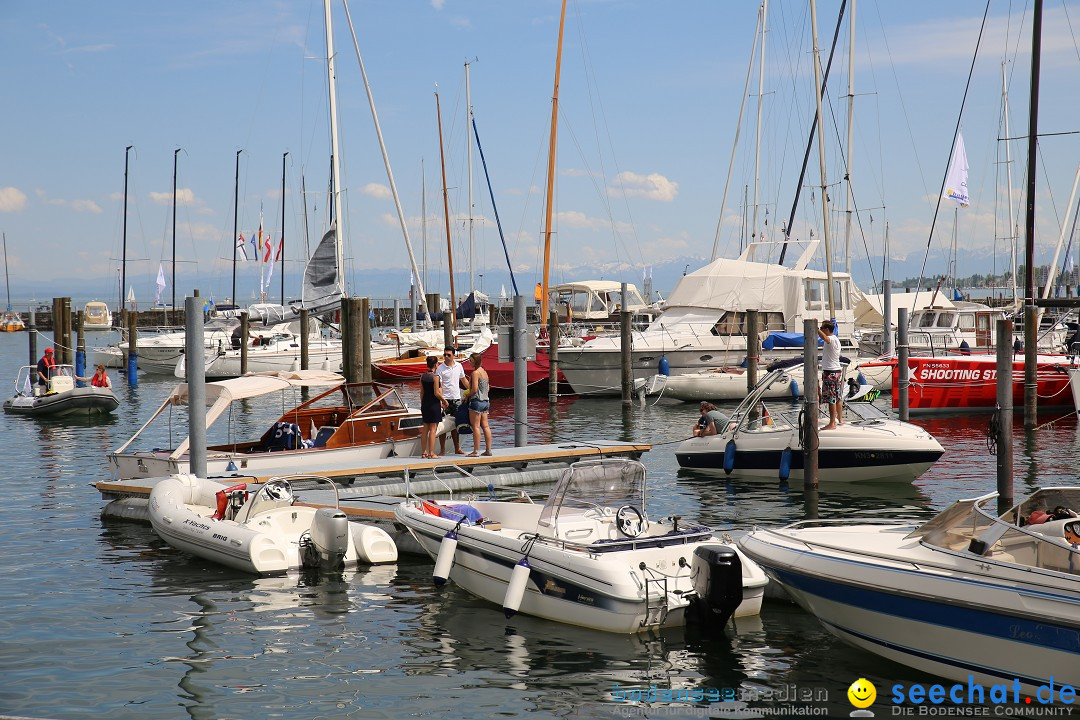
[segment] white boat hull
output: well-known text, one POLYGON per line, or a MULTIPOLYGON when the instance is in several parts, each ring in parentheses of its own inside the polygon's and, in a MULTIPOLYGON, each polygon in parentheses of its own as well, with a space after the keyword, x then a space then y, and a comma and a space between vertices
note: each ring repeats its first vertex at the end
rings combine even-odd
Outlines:
POLYGON ((1018 679, 1025 694, 1032 694, 1044 683, 1080 685, 1080 669, 1075 661, 1080 650, 1080 577, 999 562, 989 558, 926 549, 915 540, 900 540, 916 526, 900 524, 833 528, 757 530, 740 539, 740 547, 802 607, 819 618, 829 632, 858 647, 926 672, 966 683, 970 674, 982 685, 1009 684, 1018 679))
MULTIPOLYGON (((738 401, 744 399, 748 392, 745 372, 738 373, 713 370, 704 372, 688 373, 672 376, 656 375, 646 380, 645 389, 647 395, 654 395, 691 402, 702 401, 738 401)), ((762 396, 769 399, 788 398, 796 399, 799 395, 802 377, 800 372, 798 376, 792 375, 788 383, 775 383, 762 396)))
MULTIPOLYGON (((189 475, 175 475, 157 482, 150 495, 149 507, 150 521, 156 533, 172 547, 196 556, 246 572, 262 575, 276 575, 304 567, 301 540, 310 534, 317 514, 317 508, 299 505, 283 505, 258 514, 248 523, 213 519, 216 492, 224 489, 224 485, 189 475)), ((350 523, 343 563, 347 566, 359 563, 394 562, 397 558, 396 546, 387 534, 379 528, 350 523)))
MULTIPOLYGON (((603 553, 575 552, 538 542, 532 546, 529 556, 531 568, 519 610, 523 613, 555 621, 616 633, 634 633, 654 628, 685 625, 687 601, 669 586, 666 612, 658 613, 656 608, 664 598, 652 590, 647 602, 642 585, 635 577, 640 561, 672 576, 679 573, 679 558, 691 561, 695 544, 672 545, 632 552, 632 558, 621 552, 603 553)), ((469 592, 491 602, 502 604, 516 564, 522 557, 522 543, 516 531, 494 531, 476 527, 460 527, 458 531, 458 547, 449 578, 469 592)), ((431 515, 412 505, 402 503, 395 512, 395 519, 405 526, 433 559, 437 559, 443 536, 457 523, 452 520, 431 515)), ((743 565, 743 600, 735 612, 735 617, 758 615, 767 580, 756 566, 742 555, 743 565)), ((679 591, 690 591, 689 567, 688 563, 677 583, 679 591)), ((477 510, 496 503, 471 503, 477 510)))

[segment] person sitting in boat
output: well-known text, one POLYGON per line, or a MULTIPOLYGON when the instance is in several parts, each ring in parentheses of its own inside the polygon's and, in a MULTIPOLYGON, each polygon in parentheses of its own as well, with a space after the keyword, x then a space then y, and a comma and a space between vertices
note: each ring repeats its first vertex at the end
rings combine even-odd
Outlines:
POLYGON ((237 325, 233 330, 230 336, 232 349, 239 350, 242 343, 242 325, 237 325))
POLYGON ((37 385, 39 389, 38 394, 42 394, 48 387, 50 378, 56 374, 57 370, 57 364, 55 360, 53 348, 47 346, 42 357, 37 364, 37 385))
POLYGON ((107 373, 106 368, 104 364, 98 364, 95 369, 96 371, 92 377, 82 377, 76 376, 76 380, 87 382, 93 387, 112 389, 112 383, 110 378, 107 373))
POLYGON ((700 405, 700 411, 701 415, 697 422, 692 429, 692 433, 694 437, 703 437, 717 434, 727 428, 730 423, 730 418, 723 413, 714 405, 707 401, 702 401, 700 405))

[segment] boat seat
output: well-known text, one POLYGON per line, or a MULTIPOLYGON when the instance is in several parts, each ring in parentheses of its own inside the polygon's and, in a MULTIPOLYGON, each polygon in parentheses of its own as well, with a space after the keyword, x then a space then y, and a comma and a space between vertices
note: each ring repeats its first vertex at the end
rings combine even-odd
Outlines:
POLYGON ((303 441, 298 424, 279 421, 272 427, 264 449, 269 452, 294 449, 302 446, 303 441))
POLYGON ((338 426, 332 426, 328 425, 320 427, 314 439, 314 447, 325 447, 327 442, 332 435, 339 429, 338 426))

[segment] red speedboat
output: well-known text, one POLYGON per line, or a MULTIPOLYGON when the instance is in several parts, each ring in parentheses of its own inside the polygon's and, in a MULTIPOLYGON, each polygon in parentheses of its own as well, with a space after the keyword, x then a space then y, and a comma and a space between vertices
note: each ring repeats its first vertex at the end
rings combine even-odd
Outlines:
MULTIPOLYGON (((973 356, 909 357, 909 408, 912 413, 945 412, 962 409, 976 409, 993 410, 996 405, 997 368, 995 355, 971 355, 973 356)), ((1040 408, 1069 407, 1072 403, 1068 374, 1069 358, 1064 355, 1038 355, 1037 362, 1038 403, 1040 408)), ((1024 360, 1022 356, 1013 361, 1013 402, 1015 407, 1024 407, 1024 360)), ((893 391, 892 406, 898 408, 898 369, 894 360, 892 372, 893 391)))

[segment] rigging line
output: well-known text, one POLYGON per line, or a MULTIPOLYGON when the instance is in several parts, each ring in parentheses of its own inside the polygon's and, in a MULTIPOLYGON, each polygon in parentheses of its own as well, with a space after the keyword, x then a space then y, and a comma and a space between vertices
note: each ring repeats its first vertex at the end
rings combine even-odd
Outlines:
MULTIPOLYGON (((779 263, 783 264, 786 253, 794 219, 798 204, 816 132, 817 120, 817 113, 815 109, 798 182, 796 187, 795 196, 785 232, 785 241, 782 246, 779 263)), ((842 0, 840 7, 829 56, 822 79, 820 92, 823 98, 826 94, 827 84, 847 3, 847 0, 842 0)), ((819 62, 817 57, 812 62, 819 62)))
POLYGON ((985 29, 991 0, 987 0, 984 12, 963 95, 953 135, 948 161, 938 194, 925 252, 920 271, 919 285, 916 291, 913 301, 913 307, 917 307, 918 295, 923 282, 926 264, 932 242, 933 234, 940 209, 946 184, 948 180, 948 166, 951 164, 961 126, 963 114, 971 84, 978 53, 985 29))
POLYGON ((472 117, 472 127, 490 195, 491 195, 492 207, 497 225, 500 238, 506 259, 515 296, 520 295, 517 285, 502 229, 501 223, 496 205, 485 157, 482 148, 476 124, 475 117, 472 117))
MULTIPOLYGON (((611 204, 607 197, 607 177, 603 151, 600 145, 598 128, 596 104, 600 106, 600 117, 605 120, 605 128, 609 148, 617 170, 619 169, 612 141, 610 130, 607 125, 602 101, 592 75, 589 71, 591 60, 587 40, 584 34, 584 24, 580 16, 580 5, 574 3, 576 22, 582 54, 583 75, 585 79, 590 113, 592 117, 594 134, 602 177, 605 185, 604 206, 607 211, 613 239, 617 250, 621 240, 616 230, 611 204), (597 103, 594 105, 594 92, 597 103)), ((638 249, 638 259, 644 266, 644 258, 635 226, 631 216, 630 229, 638 249)), ((623 250, 628 260, 631 254, 627 245, 623 240, 623 250)), ((628 200, 623 192, 623 198, 628 214, 630 213, 628 200)))
POLYGON ((1078 60, 1080 60, 1080 46, 1077 45, 1076 35, 1071 22, 1068 12, 1068 7, 1065 0, 1062 0, 1062 6, 1073 42, 1075 51, 1076 51, 1078 60))

